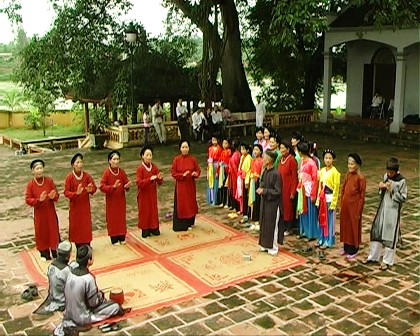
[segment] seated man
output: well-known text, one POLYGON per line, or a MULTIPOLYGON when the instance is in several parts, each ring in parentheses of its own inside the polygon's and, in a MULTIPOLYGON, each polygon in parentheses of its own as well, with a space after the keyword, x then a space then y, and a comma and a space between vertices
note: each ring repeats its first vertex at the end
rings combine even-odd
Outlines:
POLYGON ((85 327, 89 327, 93 323, 101 321, 115 315, 123 316, 125 311, 120 305, 109 300, 105 299, 104 293, 98 289, 94 276, 90 273, 89 268, 93 263, 92 247, 85 245, 78 248, 76 259, 79 266, 72 270, 67 279, 65 290, 66 303, 65 312, 63 320, 54 331, 54 335, 66 335, 75 331, 81 330, 85 327))
POLYGON ((64 290, 67 279, 71 271, 71 269, 68 264, 72 248, 71 242, 63 241, 58 245, 57 252, 57 258, 48 266, 48 276, 49 286, 48 295, 44 302, 34 311, 35 314, 46 315, 51 314, 56 311, 64 311, 65 307, 65 297, 64 290))
POLYGON ((202 109, 198 109, 200 110, 195 111, 192 116, 192 124, 194 137, 196 141, 204 142, 204 129, 207 122, 202 109))
POLYGON ((223 123, 222 113, 221 112, 217 106, 215 106, 213 110, 211 112, 211 117, 213 128, 213 134, 215 134, 221 136, 222 131, 223 123))

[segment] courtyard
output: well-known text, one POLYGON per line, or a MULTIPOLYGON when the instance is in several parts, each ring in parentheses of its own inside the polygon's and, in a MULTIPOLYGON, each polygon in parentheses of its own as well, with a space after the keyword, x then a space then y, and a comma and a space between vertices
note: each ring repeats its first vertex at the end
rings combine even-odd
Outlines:
MULTIPOLYGON (((356 262, 348 262, 339 255, 339 244, 326 252, 326 260, 320 261, 316 252, 306 256, 306 263, 295 268, 253 279, 213 293, 128 319, 119 323, 122 328, 114 334, 123 335, 311 335, 347 335, 352 334, 375 335, 416 335, 420 334, 419 319, 419 235, 419 163, 417 150, 368 142, 356 141, 317 134, 304 134, 307 139, 317 141, 320 154, 325 147, 335 149, 337 156, 336 165, 344 180, 348 152, 358 152, 364 161, 361 169, 367 180, 367 191, 363 216, 363 243, 356 262), (402 245, 398 251, 396 263, 390 270, 381 271, 377 265, 365 265, 361 263, 368 251, 370 225, 375 215, 379 200, 377 186, 384 173, 385 161, 390 156, 399 157, 401 172, 407 180, 409 196, 402 210, 402 245)), ((31 313, 43 299, 30 302, 21 301, 20 294, 31 281, 18 255, 22 250, 34 248, 32 210, 24 204, 24 189, 32 176, 28 165, 35 156, 16 156, 6 148, 0 148, 3 159, 0 164, 0 172, 3 182, 0 186, 0 271, 2 282, 0 286, 0 335, 49 335, 62 318, 61 314, 41 318, 31 313)), ((174 183, 170 173, 172 158, 179 153, 177 144, 155 147, 154 161, 163 173, 165 182, 158 191, 160 219, 165 222, 165 214, 172 212, 174 183)), ((197 200, 202 213, 234 229, 243 230, 237 221, 227 218, 228 210, 207 206, 205 199, 206 180, 205 176, 206 146, 193 143, 191 150, 201 165, 202 175, 198 182, 197 200)), ((71 171, 70 160, 77 150, 66 150, 40 156, 46 163, 45 174, 53 178, 61 195, 56 209, 65 212, 69 207, 62 193, 65 176, 71 171)), ((85 170, 90 173, 98 185, 103 171, 107 166, 107 150, 85 151, 85 170)), ((105 227, 104 196, 99 190, 91 199, 93 227, 96 232, 103 232, 105 227)), ((135 181, 135 171, 140 162, 138 148, 121 149, 122 166, 131 180, 135 181)), ((133 230, 137 225, 136 189, 134 185, 127 194, 127 223, 133 230)), ((304 243, 293 236, 287 236, 283 249, 299 255, 304 243)), ((60 218, 61 237, 66 239, 68 224, 65 218, 60 218)), ((93 328, 84 335, 94 335, 101 332, 93 328)), ((290 130, 280 132, 282 137, 290 137, 290 130)), ((42 288, 41 296, 45 297, 46 289, 42 288)), ((257 231, 248 233, 257 237, 257 231)))

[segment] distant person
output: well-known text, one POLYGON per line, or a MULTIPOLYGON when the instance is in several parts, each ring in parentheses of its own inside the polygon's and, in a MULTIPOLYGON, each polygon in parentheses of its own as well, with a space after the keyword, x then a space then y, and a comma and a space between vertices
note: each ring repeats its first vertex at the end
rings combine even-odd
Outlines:
POLYGON ((387 116, 385 116, 389 119, 393 119, 394 111, 394 99, 391 99, 389 103, 389 105, 387 111, 387 116))
POLYGON ((58 201, 59 195, 53 180, 49 177, 44 176, 44 170, 45 162, 40 159, 36 159, 31 162, 30 167, 32 171, 33 177, 26 187, 25 202, 34 208, 33 212, 36 248, 39 252, 42 261, 47 261, 57 257, 57 246, 59 242, 59 229, 57 215, 55 207, 55 203, 58 201))
POLYGON ((207 120, 202 109, 198 109, 193 113, 192 118, 192 122, 193 132, 195 140, 200 142, 204 142, 204 133, 205 125, 207 124, 207 120))
POLYGON ((400 226, 401 212, 402 204, 407 200, 407 186, 406 179, 399 173, 399 162, 397 158, 391 157, 386 162, 386 172, 383 177, 383 180, 379 183, 380 203, 376 215, 372 224, 370 235, 370 252, 368 257, 363 263, 365 264, 370 263, 379 262, 382 252, 382 246, 384 250, 381 267, 381 270, 386 270, 391 267, 394 263, 397 245, 401 233, 400 226))
POLYGON ((187 107, 183 105, 182 99, 179 99, 178 102, 176 109, 177 120, 180 133, 181 139, 185 139, 188 140, 189 138, 189 133, 190 135, 189 129, 188 112, 187 107))
POLYGON ((149 111, 146 109, 143 113, 143 119, 144 137, 144 146, 147 146, 149 143, 149 138, 150 126, 151 126, 150 122, 150 118, 149 111))
POLYGON ((296 216, 295 215, 296 206, 294 200, 296 196, 296 190, 298 185, 297 164, 295 157, 295 153, 289 140, 285 139, 280 142, 279 148, 281 157, 278 167, 278 170, 282 178, 282 195, 283 217, 285 225, 285 231, 284 235, 287 236, 295 229, 294 225, 296 216))
POLYGON ((173 220, 173 228, 174 232, 191 230, 195 223, 195 217, 198 212, 198 208, 196 196, 196 180, 200 177, 201 170, 195 157, 189 154, 190 148, 190 142, 181 140, 179 146, 180 154, 174 158, 171 169, 171 174, 175 181, 174 201, 173 220))
POLYGON ((126 193, 129 189, 131 185, 124 170, 120 166, 120 152, 113 150, 108 155, 108 166, 103 173, 100 183, 100 189, 105 195, 106 222, 108 235, 110 238, 111 244, 116 245, 125 244, 126 232, 126 193))
POLYGON ((265 115, 266 115, 266 110, 265 103, 259 98, 257 102, 256 109, 256 127, 263 127, 265 115))
POLYGON ((82 153, 77 153, 71 158, 72 172, 68 174, 65 181, 64 194, 69 200, 69 240, 76 244, 76 248, 82 245, 90 245, 92 238, 92 224, 91 215, 90 196, 96 193, 97 188, 90 174, 89 174, 83 170, 84 161, 82 153))
POLYGON ((141 162, 136 171, 137 194, 138 216, 138 226, 142 231, 142 238, 148 238, 151 234, 156 235, 160 235, 159 224, 158 206, 157 197, 157 189, 163 182, 163 176, 155 164, 152 163, 153 155, 153 149, 148 146, 141 148, 140 154, 141 162))
POLYGON ((259 187, 256 191, 261 197, 260 216, 259 222, 260 226, 259 243, 261 252, 269 252, 267 253, 275 257, 278 253, 278 244, 283 242, 283 232, 280 227, 280 223, 282 220, 282 205, 281 200, 282 182, 281 177, 277 169, 274 168, 274 163, 277 159, 277 153, 267 149, 263 156, 263 170, 259 187))
POLYGON ((348 164, 347 162, 348 171, 345 178, 341 193, 340 214, 340 241, 344 244, 343 248, 339 253, 344 256, 350 261, 355 261, 361 242, 362 216, 365 199, 366 185, 366 180, 364 176, 360 171, 362 160, 359 154, 355 153, 348 154, 348 164))
POLYGON ((374 118, 379 115, 381 107, 382 102, 383 104, 383 99, 381 95, 377 92, 376 92, 372 99, 372 102, 370 108, 370 117, 373 118, 374 118))
POLYGON ((323 159, 325 166, 320 170, 319 177, 318 195, 316 204, 319 208, 319 221, 321 232, 320 238, 316 244, 321 250, 319 254, 320 259, 326 258, 323 252, 324 249, 333 247, 335 244, 335 235, 336 209, 338 204, 338 200, 340 184, 340 179, 341 175, 338 170, 334 167, 333 163, 336 157, 336 155, 334 151, 330 149, 325 149, 322 154, 323 159))
POLYGON ((162 145, 166 143, 166 131, 164 123, 164 115, 160 100, 158 99, 152 108, 152 121, 158 136, 159 141, 162 145))
POLYGON ((219 110, 217 106, 215 106, 213 110, 211 112, 211 116, 213 127, 213 134, 217 134, 220 138, 223 128, 223 119, 221 111, 219 110))

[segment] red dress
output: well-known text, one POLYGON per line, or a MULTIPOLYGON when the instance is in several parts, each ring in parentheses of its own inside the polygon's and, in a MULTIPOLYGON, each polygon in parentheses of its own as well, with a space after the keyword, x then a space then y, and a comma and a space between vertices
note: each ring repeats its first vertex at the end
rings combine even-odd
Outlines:
POLYGON ((175 197, 176 197, 177 217, 181 219, 188 219, 194 217, 198 212, 198 208, 196 198, 196 179, 201 175, 201 170, 195 158, 190 155, 182 155, 182 154, 175 157, 172 164, 171 173, 176 182, 175 187, 176 192, 175 197), (198 174, 196 177, 191 176, 192 171, 198 174), (190 174, 186 176, 182 175, 189 170, 190 174))
POLYGON ((346 244, 358 247, 361 243, 361 238, 362 216, 363 211, 366 187, 366 181, 363 175, 359 173, 349 173, 346 175, 341 194, 340 217, 340 241, 346 244))
POLYGON ((126 228, 126 199, 125 195, 126 189, 123 187, 129 182, 124 170, 120 168, 116 170, 109 167, 103 173, 100 183, 100 189, 105 195, 105 201, 106 219, 108 234, 110 237, 119 236, 125 236, 127 231, 126 228), (114 185, 118 179, 120 181, 120 185, 114 189, 114 185))
POLYGON ((92 228, 90 204, 90 195, 92 195, 96 192, 97 188, 91 176, 87 173, 83 171, 80 180, 76 178, 73 172, 69 173, 66 178, 65 183, 64 195, 69 199, 69 241, 79 244, 86 243, 90 243, 92 240, 92 228), (80 183, 84 189, 78 196, 76 192, 80 183), (91 192, 87 192, 86 187, 90 184, 92 184, 93 188, 91 192))
POLYGON ((52 179, 48 177, 44 177, 44 182, 38 185, 33 179, 27 184, 25 198, 26 203, 34 208, 34 223, 36 247, 39 251, 52 250, 56 250, 59 242, 59 234, 58 221, 55 206, 55 204, 58 200, 59 196, 54 183, 52 179), (39 200, 40 196, 43 191, 49 193, 53 190, 56 190, 56 195, 53 200, 48 197, 42 202, 39 200))
MULTIPOLYGON (((220 171, 220 166, 224 168, 223 175, 223 183, 226 178, 227 178, 229 169, 229 162, 231 155, 231 151, 228 147, 227 149, 222 149, 220 156, 219 168, 220 171)), ((219 177, 221 172, 219 171, 219 175, 219 177)))
POLYGON ((138 227, 144 230, 154 230, 159 228, 159 222, 157 198, 157 185, 161 185, 163 182, 163 178, 153 180, 149 179, 154 175, 159 175, 159 169, 153 163, 148 167, 142 162, 137 169, 136 174, 137 193, 138 215, 138 227))
POLYGON ((296 195, 296 189, 298 184, 297 169, 297 162, 294 156, 289 154, 280 159, 280 163, 278 169, 282 179, 282 198, 284 221, 294 221, 294 212, 293 199, 296 195))
POLYGON ((228 181, 228 188, 232 196, 236 195, 237 183, 237 179, 238 169, 240 161, 241 155, 239 151, 235 151, 230 158, 229 162, 228 181))

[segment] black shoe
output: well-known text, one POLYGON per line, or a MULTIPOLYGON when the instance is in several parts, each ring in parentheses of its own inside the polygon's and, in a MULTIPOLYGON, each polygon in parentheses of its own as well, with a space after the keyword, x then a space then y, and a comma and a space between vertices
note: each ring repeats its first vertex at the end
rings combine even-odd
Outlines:
POLYGON ((142 238, 146 238, 150 236, 150 231, 148 230, 142 230, 142 238))
POLYGON ((41 258, 45 258, 46 260, 50 260, 52 259, 50 253, 50 251, 48 250, 44 250, 46 251, 40 251, 41 258))
POLYGON ((151 230, 151 233, 156 236, 159 236, 160 234, 160 230, 158 229, 153 229, 155 230, 151 230))

